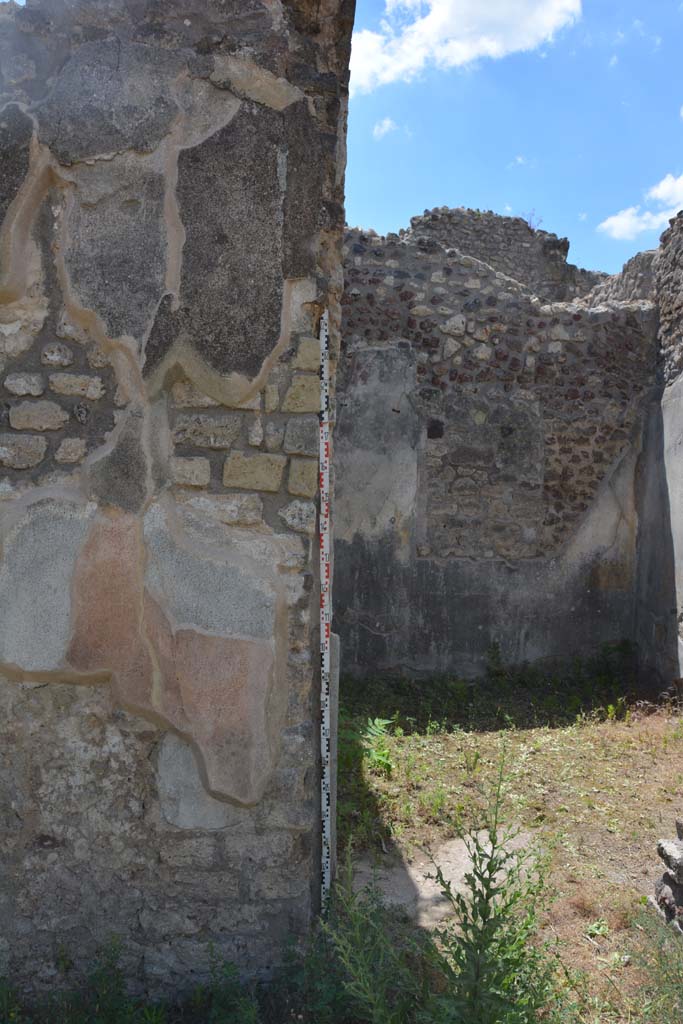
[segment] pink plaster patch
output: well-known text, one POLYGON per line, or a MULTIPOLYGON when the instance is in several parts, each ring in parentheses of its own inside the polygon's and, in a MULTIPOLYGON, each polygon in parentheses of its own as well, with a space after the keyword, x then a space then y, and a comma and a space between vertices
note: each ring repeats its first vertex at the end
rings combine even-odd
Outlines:
POLYGON ((274 766, 275 752, 268 720, 275 675, 275 657, 269 642, 230 637, 209 636, 187 628, 174 632, 162 609, 143 589, 145 552, 140 522, 135 516, 119 513, 101 514, 93 525, 78 560, 73 582, 73 633, 67 661, 78 671, 111 673, 114 694, 122 704, 139 713, 156 718, 192 739, 203 759, 208 787, 215 793, 247 805, 260 800, 274 766))

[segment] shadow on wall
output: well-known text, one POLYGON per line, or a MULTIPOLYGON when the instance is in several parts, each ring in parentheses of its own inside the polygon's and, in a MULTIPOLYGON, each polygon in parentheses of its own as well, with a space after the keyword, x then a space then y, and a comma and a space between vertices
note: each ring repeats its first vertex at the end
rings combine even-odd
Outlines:
POLYGON ((636 641, 638 645, 641 681, 649 687, 667 687, 680 681, 679 623, 676 578, 676 555, 673 532, 677 525, 673 517, 678 509, 672 508, 671 493, 677 494, 681 470, 676 461, 676 423, 680 433, 680 417, 675 417, 680 400, 676 384, 653 399, 646 421, 643 447, 636 474, 636 494, 639 528, 638 533, 636 583, 636 641))
POLYGON ((655 386, 658 308, 650 296, 620 294, 597 306, 589 297, 548 303, 525 281, 514 280, 449 244, 453 222, 465 215, 436 213, 399 236, 348 231, 345 240, 345 285, 335 450, 335 628, 341 636, 345 672, 356 675, 389 674, 481 676, 490 644, 498 642, 506 664, 581 657, 635 635, 637 518, 635 479, 645 419, 655 386))
MULTIPOLYGON (((424 392, 415 383, 415 360, 408 345, 370 347, 346 356, 336 442, 335 627, 342 637, 344 672, 367 678, 373 674, 479 677, 485 668, 487 648, 498 640, 506 664, 518 664, 560 657, 569 659, 633 636, 636 513, 633 480, 640 438, 631 445, 605 476, 576 533, 559 557, 493 558, 468 548, 460 558, 422 535, 427 527, 448 534, 455 518, 456 503, 477 502, 474 512, 485 529, 492 521, 493 500, 475 476, 465 478, 472 492, 438 495, 442 508, 453 508, 445 520, 429 513, 430 488, 437 490, 446 472, 431 454, 434 448, 454 449, 458 457, 487 457, 487 443, 500 467, 501 489, 507 492, 521 479, 517 506, 525 512, 530 529, 539 526, 542 515, 539 487, 523 461, 535 441, 532 467, 542 462, 536 435, 540 413, 522 419, 514 401, 498 390, 481 387, 475 395, 460 394, 458 408, 449 406, 446 417, 433 418, 418 404, 424 392), (474 432, 480 414, 489 432, 465 445, 461 438, 465 431, 474 432)), ((464 542, 480 535, 464 519, 464 542)))

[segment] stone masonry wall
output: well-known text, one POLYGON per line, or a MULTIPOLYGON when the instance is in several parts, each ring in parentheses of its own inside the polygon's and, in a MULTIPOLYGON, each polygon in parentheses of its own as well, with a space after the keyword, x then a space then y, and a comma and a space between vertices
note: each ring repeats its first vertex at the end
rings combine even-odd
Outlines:
POLYGON ((643 300, 648 301, 655 301, 655 280, 654 276, 658 249, 638 253, 627 262, 620 273, 604 277, 584 298, 587 305, 596 306, 606 302, 615 301, 631 302, 643 300))
POLYGON ((126 972, 139 988, 167 991, 189 987, 207 974, 211 949, 250 972, 265 971, 280 957, 286 936, 304 934, 316 910, 320 878, 316 525, 319 316, 331 309, 333 344, 338 345, 347 71, 354 0, 29 0, 0 6, 0 560, 0 969, 28 990, 56 984, 64 955, 82 972, 114 933, 124 941, 126 972))
POLYGON ((659 338, 664 380, 667 385, 674 384, 683 370, 683 210, 670 223, 669 229, 661 236, 661 247, 657 256, 655 272, 657 298, 660 320, 659 338))
POLYGON ((403 233, 408 238, 422 236, 436 239, 446 248, 455 248, 463 254, 487 263, 491 268, 521 282, 530 290, 544 299, 564 301, 585 295, 608 275, 581 269, 567 262, 570 241, 547 232, 532 228, 526 220, 518 217, 503 217, 488 211, 442 207, 424 211, 422 216, 412 218, 410 230, 403 233))
POLYGON ((683 260, 683 212, 670 221, 670 226, 661 237, 661 245, 652 262, 655 292, 659 315, 659 374, 661 381, 660 400, 652 410, 648 420, 642 464, 639 509, 640 528, 637 588, 637 634, 644 670, 666 686, 683 677, 683 472, 681 458, 683 446, 683 260))
POLYGON ((439 211, 436 220, 413 220, 410 232, 385 238, 350 230, 345 237, 344 353, 340 373, 336 468, 336 617, 346 671, 479 672, 490 643, 499 642, 505 659, 516 662, 570 654, 633 634, 635 610, 636 470, 645 414, 655 392, 657 314, 652 301, 610 302, 595 308, 580 300, 547 303, 526 285, 461 251, 442 246, 431 228, 451 219, 439 211))

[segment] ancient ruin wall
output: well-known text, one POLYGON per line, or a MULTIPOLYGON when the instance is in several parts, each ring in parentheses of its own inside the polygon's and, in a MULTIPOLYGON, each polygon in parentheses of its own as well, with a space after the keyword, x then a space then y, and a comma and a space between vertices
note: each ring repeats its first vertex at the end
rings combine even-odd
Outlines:
POLYGON ((527 221, 519 217, 503 217, 488 211, 442 207, 424 211, 422 216, 411 218, 411 228, 403 234, 408 238, 421 236, 434 238, 446 248, 455 248, 463 254, 486 263, 495 270, 520 282, 537 295, 549 301, 564 301, 585 295, 608 276, 603 274, 582 269, 567 263, 569 240, 532 227, 527 221))
POLYGON ((648 419, 641 474, 639 513, 641 525, 639 546, 637 635, 644 671, 666 686, 683 675, 683 475, 681 459, 683 434, 683 213, 679 213, 661 239, 661 244, 652 263, 659 318, 659 372, 661 384, 661 400, 654 406, 648 419))
POLYGON ((355 672, 393 671, 479 673, 490 645, 498 642, 507 662, 571 655, 634 634, 637 517, 635 488, 644 417, 655 390, 656 312, 652 301, 604 304, 595 308, 579 301, 545 303, 528 287, 460 251, 444 247, 430 232, 419 235, 415 220, 410 233, 383 238, 354 231, 345 235, 345 289, 337 439, 336 564, 335 610, 345 669, 355 672))
POLYGON ((651 250, 638 253, 627 262, 620 273, 604 277, 584 298, 585 303, 591 306, 597 306, 603 303, 618 302, 655 301, 655 279, 654 274, 658 250, 651 250))
POLYGON ((0 369, 0 532, 0 970, 27 988, 55 983, 60 955, 81 971, 113 933, 123 938, 125 972, 146 988, 185 988, 207 974, 211 950, 249 970, 265 970, 279 957, 286 935, 304 933, 315 911, 320 878, 316 548, 318 323, 323 308, 331 308, 334 344, 338 338, 347 67, 354 0, 29 0, 0 8, 0 369))
POLYGON ((660 349, 664 383, 668 386, 675 384, 683 371, 683 210, 670 222, 670 226, 662 236, 655 266, 655 286, 660 320, 659 333, 660 349))

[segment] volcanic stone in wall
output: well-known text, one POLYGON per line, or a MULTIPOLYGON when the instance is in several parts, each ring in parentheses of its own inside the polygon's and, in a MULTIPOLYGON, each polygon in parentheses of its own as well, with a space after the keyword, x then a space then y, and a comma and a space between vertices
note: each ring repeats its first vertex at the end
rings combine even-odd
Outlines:
POLYGON ((16 105, 8 105, 0 115, 0 149, 2 153, 2 161, 0 165, 0 218, 4 218, 7 208, 16 195, 27 174, 29 162, 29 145, 32 134, 32 121, 16 105))
POLYGON ((180 153, 177 191, 180 214, 187 231, 183 251, 183 276, 177 311, 167 299, 155 321, 146 350, 146 372, 150 373, 177 340, 188 344, 216 370, 254 377, 280 338, 283 292, 283 208, 285 188, 281 167, 286 158, 283 115, 257 104, 246 104, 232 122, 198 146, 180 153))
POLYGON ((583 296, 608 276, 603 274, 581 269, 567 262, 570 245, 568 240, 534 227, 524 218, 501 216, 488 211, 443 207, 425 211, 423 216, 411 218, 411 226, 405 236, 439 241, 446 248, 455 248, 465 255, 480 260, 500 272, 522 283, 531 291, 547 300, 565 301, 575 297, 583 296))
POLYGON ((64 256, 72 286, 80 304, 87 309, 96 309, 111 337, 127 336, 138 339, 143 336, 164 290, 167 239, 163 216, 165 185, 164 176, 150 163, 124 154, 106 162, 99 162, 94 166, 82 165, 67 174, 77 190, 79 201, 68 204, 65 213, 66 242, 64 256))
POLYGON ((539 400, 523 395, 508 395, 497 385, 484 385, 478 389, 466 386, 445 397, 441 419, 443 433, 430 438, 427 430, 425 465, 428 493, 426 515, 426 543, 441 557, 485 557, 494 550, 506 557, 530 557, 541 551, 541 526, 543 515, 543 428, 539 400))
POLYGON ((659 337, 664 365, 664 378, 667 385, 677 381, 683 368, 683 345, 682 339, 683 316, 683 210, 670 222, 670 226, 662 236, 662 245, 655 261, 655 285, 660 315, 659 337))

